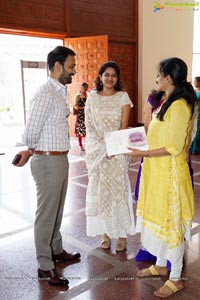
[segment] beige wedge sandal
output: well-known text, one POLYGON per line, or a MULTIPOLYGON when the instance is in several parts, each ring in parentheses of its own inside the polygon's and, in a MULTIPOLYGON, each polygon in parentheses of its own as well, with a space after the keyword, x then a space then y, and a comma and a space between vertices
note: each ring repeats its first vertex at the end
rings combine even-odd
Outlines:
POLYGON ((105 250, 109 249, 111 245, 111 240, 108 236, 104 234, 102 238, 101 247, 105 250))

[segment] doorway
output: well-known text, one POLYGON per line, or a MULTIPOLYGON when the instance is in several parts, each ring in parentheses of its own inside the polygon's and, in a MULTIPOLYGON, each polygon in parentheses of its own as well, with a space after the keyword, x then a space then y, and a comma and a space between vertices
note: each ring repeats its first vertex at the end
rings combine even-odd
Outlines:
MULTIPOLYGON (((55 39, 34 37, 4 34, 0 34, 0 55, 1 59, 0 70, 0 144, 1 149, 5 147, 12 147, 21 144, 21 138, 24 128, 24 117, 23 96, 21 66, 21 60, 26 61, 46 61, 47 53, 59 45, 63 45, 63 39, 55 39)), ((33 70, 29 70, 29 72, 25 72, 24 82, 26 89, 27 97, 35 92, 35 87, 41 85, 41 76, 38 76, 33 70)), ((46 80, 46 74, 45 72, 44 80, 46 80)))
MULTIPOLYGON (((76 73, 73 78, 72 83, 67 86, 69 94, 68 101, 69 101, 69 105, 72 109, 74 102, 75 95, 80 91, 81 84, 84 82, 87 82, 89 87, 88 93, 93 87, 93 82, 96 78, 98 74, 98 70, 103 63, 108 60, 108 38, 107 34, 102 36, 79 37, 77 38, 68 38, 64 39, 64 44, 65 46, 74 50, 76 54, 76 73)), ((74 132, 75 122, 76 117, 71 114, 68 119, 70 131, 70 136, 75 136, 74 132)))
MULTIPOLYGON (((93 88, 93 81, 98 74, 98 70, 101 64, 105 62, 108 58, 108 36, 97 36, 73 38, 61 39, 55 39, 14 35, 4 34, 0 34, 0 54, 2 59, 2 63, 0 67, 0 87, 1 91, 0 98, 0 147, 21 145, 21 138, 24 128, 24 124, 27 106, 31 97, 36 89, 41 83, 42 79, 38 74, 39 68, 22 68, 23 62, 46 62, 47 54, 54 48, 59 45, 64 45, 72 49, 76 52, 76 66, 77 72, 73 79, 72 83, 68 85, 69 97, 69 105, 72 109, 75 94, 79 92, 82 82, 88 82, 90 90, 93 88)), ((75 118, 72 114, 69 116, 70 136, 74 136, 74 128, 75 118)), ((42 78, 46 81, 46 72, 43 72, 42 78)))

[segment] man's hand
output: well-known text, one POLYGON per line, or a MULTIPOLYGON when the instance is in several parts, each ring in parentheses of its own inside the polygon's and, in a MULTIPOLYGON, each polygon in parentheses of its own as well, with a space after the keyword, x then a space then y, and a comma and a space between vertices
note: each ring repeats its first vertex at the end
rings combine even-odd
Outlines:
POLYGON ((14 163, 14 166, 20 167, 24 166, 32 155, 33 154, 29 151, 31 150, 23 150, 25 151, 21 151, 17 154, 20 155, 21 155, 21 157, 19 161, 19 163, 18 161, 15 165, 14 163))

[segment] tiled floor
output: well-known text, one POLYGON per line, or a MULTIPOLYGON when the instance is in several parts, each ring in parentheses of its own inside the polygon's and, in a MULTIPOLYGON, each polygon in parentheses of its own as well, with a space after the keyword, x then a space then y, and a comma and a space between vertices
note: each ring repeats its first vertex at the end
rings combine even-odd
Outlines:
MULTIPOLYGON (((82 260, 72 264, 58 263, 56 267, 69 279, 70 284, 68 289, 60 287, 52 287, 43 281, 38 281, 37 274, 37 265, 33 240, 33 225, 36 202, 35 185, 31 176, 29 164, 20 169, 10 165, 14 154, 20 149, 12 147, 0 150, 6 154, 0 156, 0 300, 62 300, 66 299, 79 300, 147 300, 155 299, 153 292, 166 278, 162 278, 143 280, 137 279, 135 275, 138 269, 148 266, 149 263, 136 262, 133 258, 140 246, 140 238, 138 234, 128 238, 127 252, 123 254, 117 254, 115 250, 115 241, 112 241, 112 246, 110 250, 101 250, 100 245, 100 238, 90 238, 86 236, 85 221, 85 197, 87 185, 87 172, 85 167, 84 154, 79 152, 76 139, 72 139, 72 148, 69 155, 70 163, 70 177, 62 227, 62 231, 65 249, 69 251, 80 251, 82 260)), ((196 210, 196 216, 194 220, 192 241, 186 245, 185 258, 185 266, 183 274, 185 281, 185 290, 167 299, 172 300, 195 300, 200 299, 200 287, 199 283, 200 275, 200 205, 199 201, 200 195, 200 155, 191 157, 193 161, 196 210)), ((132 187, 134 191, 135 180, 137 173, 139 161, 130 165, 130 174, 132 187)))

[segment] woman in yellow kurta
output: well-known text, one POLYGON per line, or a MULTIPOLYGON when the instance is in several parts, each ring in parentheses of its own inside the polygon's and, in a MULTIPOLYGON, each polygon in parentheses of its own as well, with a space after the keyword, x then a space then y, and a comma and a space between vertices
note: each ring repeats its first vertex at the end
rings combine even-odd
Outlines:
POLYGON ((191 84, 186 81, 187 75, 187 67, 184 61, 178 58, 170 58, 160 62, 158 70, 157 80, 158 90, 166 91, 167 99, 158 113, 156 118, 151 121, 147 134, 149 147, 149 151, 143 151, 132 149, 131 156, 144 156, 144 162, 142 167, 142 171, 137 212, 137 226, 141 231, 141 240, 142 244, 149 252, 157 257, 156 265, 142 270, 137 273, 137 277, 145 277, 157 275, 164 276, 168 274, 166 266, 168 259, 171 263, 171 270, 169 278, 165 285, 155 292, 155 296, 165 298, 184 288, 181 277, 184 249, 184 238, 190 238, 190 232, 191 224, 194 214, 194 198, 192 184, 187 159, 187 151, 196 97, 195 92, 191 84))

